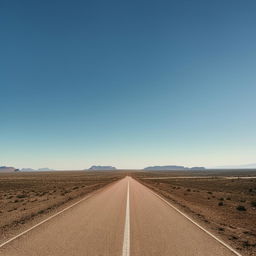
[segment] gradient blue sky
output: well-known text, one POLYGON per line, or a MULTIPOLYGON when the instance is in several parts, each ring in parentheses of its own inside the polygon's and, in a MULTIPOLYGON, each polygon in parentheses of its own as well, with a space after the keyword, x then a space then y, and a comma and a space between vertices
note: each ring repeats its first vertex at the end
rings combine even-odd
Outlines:
POLYGON ((111 1, 54 1, 3 0, 0 4, 0 142, 0 164, 18 167, 48 167, 60 169, 77 169, 86 168, 93 164, 112 165, 121 168, 141 168, 148 165, 176 164, 190 166, 196 165, 213 166, 256 162, 256 4, 255 0, 239 1, 234 0, 170 1, 111 1))

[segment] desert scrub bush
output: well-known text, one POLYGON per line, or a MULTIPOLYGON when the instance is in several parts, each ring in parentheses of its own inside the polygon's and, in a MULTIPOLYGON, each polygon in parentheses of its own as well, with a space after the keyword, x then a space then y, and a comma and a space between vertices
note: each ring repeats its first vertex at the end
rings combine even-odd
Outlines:
POLYGON ((251 204, 252 207, 256 207, 256 201, 252 201, 251 204))
POLYGON ((191 192, 191 189, 187 189, 188 192, 191 192))
POLYGON ((223 206, 224 204, 222 201, 218 203, 218 206, 223 206))
POLYGON ((246 208, 244 206, 240 205, 235 208, 239 211, 246 211, 246 208))
POLYGON ((246 241, 243 242, 243 247, 256 247, 256 243, 250 243, 250 242, 246 240, 246 241))
POLYGON ((19 194, 15 197, 20 198, 26 198, 28 196, 25 194, 19 194))

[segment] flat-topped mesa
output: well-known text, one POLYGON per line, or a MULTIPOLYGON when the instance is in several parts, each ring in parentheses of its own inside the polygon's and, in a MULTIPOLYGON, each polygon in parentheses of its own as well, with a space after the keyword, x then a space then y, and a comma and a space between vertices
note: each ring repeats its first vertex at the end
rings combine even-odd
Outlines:
POLYGON ((40 168, 36 170, 42 172, 47 172, 54 171, 54 169, 52 169, 45 167, 47 168, 40 168))
POLYGON ((0 172, 9 172, 7 173, 12 172, 16 172, 20 170, 13 167, 1 166, 0 167, 0 172))
POLYGON ((96 166, 95 165, 91 166, 88 170, 103 171, 104 170, 105 171, 112 170, 116 170, 116 168, 112 166, 96 166))
POLYGON ((144 170, 157 170, 162 171, 179 170, 205 170, 205 167, 190 167, 192 168, 181 166, 172 165, 168 165, 166 166, 152 166, 144 168, 144 170))
POLYGON ((203 167, 191 167, 190 170, 205 170, 207 168, 203 167))

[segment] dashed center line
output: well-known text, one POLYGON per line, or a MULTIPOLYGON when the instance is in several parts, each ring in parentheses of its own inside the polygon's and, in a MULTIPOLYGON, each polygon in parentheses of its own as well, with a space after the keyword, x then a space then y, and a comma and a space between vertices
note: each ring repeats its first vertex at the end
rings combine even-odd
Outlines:
POLYGON ((126 210, 125 224, 124 235, 123 245, 122 256, 130 256, 130 207, 129 190, 129 181, 128 179, 127 193, 126 210))

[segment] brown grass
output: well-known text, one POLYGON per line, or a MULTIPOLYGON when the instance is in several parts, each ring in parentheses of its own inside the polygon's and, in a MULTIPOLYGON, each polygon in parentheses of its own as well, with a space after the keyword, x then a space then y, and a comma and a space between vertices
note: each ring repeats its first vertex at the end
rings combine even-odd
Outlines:
MULTIPOLYGON (((163 196, 179 207, 185 212, 190 215, 203 225, 219 236, 245 255, 256 255, 256 178, 246 179, 237 178, 231 179, 227 179, 218 173, 211 172, 207 178, 207 172, 203 173, 205 177, 198 178, 193 178, 193 175, 198 176, 198 173, 189 173, 189 179, 187 171, 184 176, 186 178, 181 178, 181 174, 174 173, 170 172, 166 173, 152 172, 140 172, 132 174, 137 180, 163 196)), ((233 174, 229 172, 229 177, 233 174)), ((255 172, 251 175, 255 176, 255 172)))

